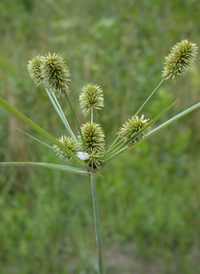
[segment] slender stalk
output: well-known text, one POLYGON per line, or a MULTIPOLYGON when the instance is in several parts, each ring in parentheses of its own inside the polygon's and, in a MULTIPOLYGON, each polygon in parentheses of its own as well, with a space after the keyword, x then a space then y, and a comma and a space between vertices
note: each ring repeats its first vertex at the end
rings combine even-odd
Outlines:
POLYGON ((73 139, 77 142, 76 143, 78 142, 76 137, 72 131, 65 116, 61 107, 54 93, 52 93, 52 95, 56 103, 57 104, 61 114, 62 115, 64 119, 66 124, 67 124, 69 129, 68 129, 70 134, 72 138, 75 138, 73 139))
POLYGON ((91 125, 93 122, 93 108, 91 108, 91 125))
MULTIPOLYGON (((122 139, 114 145, 108 149, 108 150, 105 154, 105 156, 109 155, 115 148, 116 150, 117 145, 118 146, 123 142, 125 141, 122 139)), ((119 137, 120 139, 120 136, 119 137)))
POLYGON ((73 139, 77 142, 77 140, 72 130, 71 129, 67 120, 57 99, 54 93, 52 93, 46 88, 45 88, 48 95, 56 111, 60 117, 66 128, 73 139))
POLYGON ((135 116, 139 113, 146 104, 150 99, 153 95, 158 89, 166 79, 166 77, 162 79, 162 80, 158 85, 147 99, 136 113, 135 116))
POLYGON ((99 274, 103 274, 103 267, 102 254, 101 249, 100 232, 99 217, 98 210, 97 197, 96 193, 96 189, 95 174, 91 174, 91 182, 92 192, 93 206, 94 214, 95 230, 96 238, 97 250, 98 262, 98 266, 99 274))
POLYGON ((106 153, 107 153, 111 150, 118 140, 119 140, 120 136, 118 136, 111 145, 108 149, 106 153))
POLYGON ((71 109, 77 124, 78 128, 82 141, 82 142, 84 146, 85 151, 87 151, 85 142, 83 137, 79 123, 75 113, 72 106, 67 93, 64 91, 65 97, 66 97, 71 109))
MULTIPOLYGON (((150 99, 153 95, 155 93, 165 80, 166 78, 166 77, 162 79, 162 80, 158 85, 147 99, 136 113, 134 116, 136 116, 142 109, 150 99)), ((109 151, 110 153, 110 151, 119 139, 120 137, 118 136, 113 143, 109 148, 107 151, 107 155, 109 151)))

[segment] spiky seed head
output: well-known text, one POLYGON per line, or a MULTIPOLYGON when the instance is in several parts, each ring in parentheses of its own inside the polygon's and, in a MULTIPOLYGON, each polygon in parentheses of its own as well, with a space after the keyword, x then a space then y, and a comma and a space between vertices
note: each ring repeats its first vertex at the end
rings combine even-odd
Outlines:
POLYGON ((103 92, 101 88, 99 86, 88 83, 87 85, 83 87, 82 91, 79 97, 80 103, 80 107, 81 105, 83 115, 85 116, 92 111, 90 110, 93 109, 97 115, 97 110, 101 110, 103 108, 104 104, 103 92))
MULTIPOLYGON (((78 152, 78 147, 76 142, 70 137, 64 136, 66 135, 62 135, 58 140, 65 146, 73 152, 76 153, 78 152)), ((65 152, 56 145, 53 145, 53 147, 55 151, 57 156, 61 159, 67 162, 72 162, 73 160, 73 158, 71 157, 65 152)))
POLYGON ((101 152, 96 149, 93 149, 90 154, 90 157, 88 161, 87 162, 88 165, 94 169, 98 168, 96 169, 99 169, 100 168, 102 163, 104 159, 104 153, 101 152))
POLYGON ((42 58, 41 56, 37 56, 32 59, 33 60, 28 61, 27 68, 30 76, 34 81, 37 86, 40 84, 42 84, 42 79, 43 81, 41 74, 41 68, 42 58))
MULTIPOLYGON (((100 152, 100 151, 103 152, 105 151, 105 135, 102 129, 99 124, 93 123, 88 122, 88 123, 82 125, 81 130, 86 146, 86 148, 89 154, 91 153, 93 149, 95 149, 100 152)), ((78 136, 78 140, 81 148, 84 152, 84 146, 83 146, 80 134, 78 136)))
POLYGON ((190 42, 187 40, 182 40, 182 41, 178 43, 174 46, 172 47, 171 52, 165 59, 166 61, 164 69, 162 76, 167 78, 165 79, 171 79, 172 82, 176 82, 174 81, 180 77, 180 76, 185 74, 194 62, 195 62, 198 49, 197 45, 194 43, 190 42))
POLYGON ((55 92, 58 96, 62 94, 64 91, 68 93, 69 93, 69 88, 68 90, 69 85, 70 79, 69 80, 70 74, 68 68, 63 59, 59 54, 55 54, 55 52, 52 56, 49 52, 49 54, 42 58, 41 71, 42 76, 43 80, 43 85, 47 88, 48 88, 53 92, 55 92))
MULTIPOLYGON (((145 126, 148 124, 149 119, 144 119, 144 115, 140 116, 142 117, 137 116, 133 116, 132 118, 127 120, 122 126, 119 130, 118 134, 124 141, 125 142, 129 140, 140 130, 145 126)), ((139 141, 143 138, 145 137, 149 130, 149 128, 148 128, 145 130, 129 144, 132 145, 139 141)))

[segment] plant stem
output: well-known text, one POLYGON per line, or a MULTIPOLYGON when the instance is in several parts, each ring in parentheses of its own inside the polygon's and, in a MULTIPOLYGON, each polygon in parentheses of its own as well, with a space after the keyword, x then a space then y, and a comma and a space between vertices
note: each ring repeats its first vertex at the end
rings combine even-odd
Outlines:
POLYGON ((94 216, 95 228, 96 240, 97 248, 98 264, 99 274, 103 274, 103 265, 101 249, 100 232, 99 218, 98 209, 97 198, 96 193, 96 189, 95 174, 91 174, 91 180, 92 194, 93 204, 94 216))
POLYGON ((66 128, 71 136, 75 141, 77 144, 77 139, 70 127, 68 122, 66 118, 58 101, 54 93, 52 93, 46 88, 45 88, 48 95, 56 111, 60 117, 66 128))
POLYGON ((78 128, 82 141, 85 151, 87 151, 85 142, 83 137, 79 123, 75 113, 72 106, 67 93, 65 92, 67 91, 64 91, 65 97, 66 97, 71 109, 77 124, 78 128))
POLYGON ((91 108, 91 125, 93 122, 93 108, 91 108))
POLYGON ((136 113, 135 116, 139 113, 146 104, 150 99, 153 95, 158 89, 166 79, 166 77, 162 79, 162 80, 158 85, 147 99, 136 113))
POLYGON ((118 136, 111 145, 108 149, 106 153, 108 153, 113 147, 120 138, 120 136, 118 136))
POLYGON ((116 147, 120 145, 123 141, 123 139, 122 139, 110 148, 108 150, 105 154, 105 156, 109 155, 111 152, 112 151, 115 149, 116 149, 116 147))

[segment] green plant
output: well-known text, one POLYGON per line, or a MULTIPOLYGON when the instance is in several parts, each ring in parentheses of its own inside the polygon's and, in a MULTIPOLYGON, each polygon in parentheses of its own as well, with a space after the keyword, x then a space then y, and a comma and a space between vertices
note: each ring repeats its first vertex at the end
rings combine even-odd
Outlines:
POLYGON ((187 40, 183 40, 172 48, 172 51, 166 59, 166 65, 163 72, 163 79, 135 114, 127 121, 122 126, 118 132, 118 136, 106 151, 105 142, 105 135, 100 125, 94 122, 94 116, 104 105, 103 92, 99 86, 90 83, 83 88, 79 98, 84 117, 90 114, 90 121, 81 126, 78 121, 77 117, 69 99, 69 91, 70 73, 62 57, 58 54, 44 56, 38 56, 28 62, 28 69, 30 76, 34 80, 36 85, 42 84, 44 87, 56 111, 60 117, 70 136, 62 135, 58 140, 36 124, 2 99, 0 97, 0 103, 11 112, 41 134, 47 139, 52 142, 53 146, 50 146, 46 143, 24 132, 27 135, 51 149, 64 161, 77 164, 81 167, 65 164, 61 165, 49 163, 31 162, 6 162, 0 163, 1 166, 30 166, 41 167, 75 173, 82 175, 90 176, 91 182, 95 225, 99 272, 101 274, 103 273, 103 267, 100 236, 100 230, 96 190, 96 174, 103 168, 113 159, 129 149, 134 147, 167 126, 194 110, 200 107, 200 102, 185 110, 159 126, 151 130, 152 125, 174 105, 176 101, 151 120, 145 119, 143 114, 140 118, 139 113, 165 80, 170 79, 174 82, 178 78, 182 75, 185 74, 195 60, 197 52, 197 46, 187 40), (75 136, 56 97, 65 97, 68 102, 75 119, 79 132, 78 136, 75 136))

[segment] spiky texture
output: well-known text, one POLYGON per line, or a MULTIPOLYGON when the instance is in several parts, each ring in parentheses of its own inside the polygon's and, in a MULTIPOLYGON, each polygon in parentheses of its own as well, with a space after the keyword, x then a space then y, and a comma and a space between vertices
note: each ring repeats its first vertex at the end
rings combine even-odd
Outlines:
POLYGON ((42 84, 42 80, 43 80, 41 75, 41 71, 42 57, 40 56, 36 56, 36 57, 29 61, 28 60, 27 68, 30 76, 34 81, 36 85, 42 84))
MULTIPOLYGON (((149 119, 144 119, 144 115, 142 115, 140 119, 138 116, 134 116, 123 124, 121 128, 119 130, 118 134, 125 142, 129 140, 141 129, 148 124, 149 119)), ((148 127, 146 130, 145 130, 128 145, 132 145, 144 138, 147 133, 148 133, 149 129, 148 127)))
MULTIPOLYGON (((89 122, 83 125, 82 124, 81 130, 86 146, 86 148, 89 154, 91 153, 93 149, 95 149, 100 152, 104 152, 105 148, 105 135, 102 129, 99 124, 89 122)), ((80 144, 81 149, 84 150, 84 146, 83 146, 80 134, 78 136, 78 140, 80 144)))
POLYGON ((100 152, 96 149, 93 149, 90 154, 90 157, 88 161, 87 159, 87 164, 94 169, 98 168, 96 169, 100 168, 102 163, 104 159, 104 153, 100 152))
POLYGON ((167 78, 165 79, 171 79, 172 82, 176 82, 174 81, 180 77, 180 76, 185 74, 194 62, 195 62, 198 49, 197 45, 187 40, 182 40, 182 41, 178 43, 171 49, 171 53, 166 57, 165 58, 166 61, 164 69, 162 76, 167 78))
POLYGON ((68 93, 69 93, 69 89, 68 88, 70 80, 70 78, 69 80, 70 74, 68 68, 63 59, 59 54, 55 54, 51 55, 50 52, 47 56, 43 57, 42 56, 41 73, 43 80, 43 85, 49 89, 51 90, 49 91, 55 92, 58 96, 62 94, 64 91, 68 93))
MULTIPOLYGON (((69 149, 73 152, 76 153, 78 152, 78 147, 75 141, 70 137, 68 137, 64 135, 62 135, 58 140, 69 149)), ((61 149, 55 145, 53 147, 58 157, 63 160, 67 162, 69 162, 73 161, 73 158, 72 158, 65 152, 61 149)))
POLYGON ((86 116, 89 112, 90 114, 91 109, 93 109, 97 115, 97 110, 101 110, 103 108, 104 104, 103 92, 101 88, 98 86, 90 83, 83 87, 83 88, 81 93, 79 97, 80 103, 80 107, 81 105, 83 115, 86 116))

